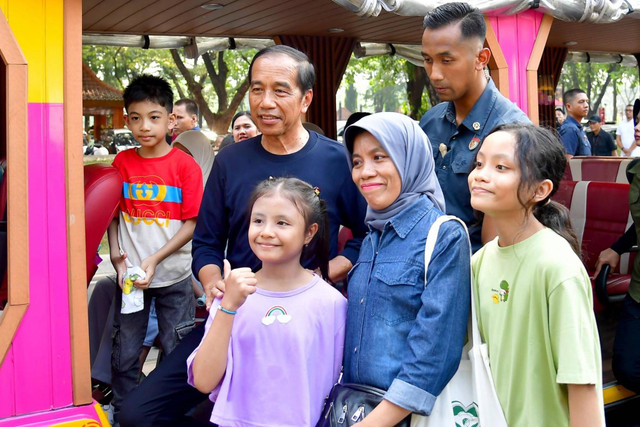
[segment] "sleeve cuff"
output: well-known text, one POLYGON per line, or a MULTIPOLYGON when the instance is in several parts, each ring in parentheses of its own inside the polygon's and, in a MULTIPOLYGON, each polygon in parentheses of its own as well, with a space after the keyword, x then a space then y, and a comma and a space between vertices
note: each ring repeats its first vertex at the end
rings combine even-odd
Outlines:
MULTIPOLYGON (((357 262, 359 254, 359 244, 357 249, 356 249, 352 247, 346 246, 342 252, 339 254, 345 257, 350 261, 352 265, 355 265, 357 262)), ((362 239, 360 239, 360 244, 362 243, 362 239)))
POLYGON ((384 399, 389 401, 394 404, 418 414, 423 415, 430 415, 436 400, 436 397, 428 392, 406 382, 395 378, 388 390, 384 395, 384 399))

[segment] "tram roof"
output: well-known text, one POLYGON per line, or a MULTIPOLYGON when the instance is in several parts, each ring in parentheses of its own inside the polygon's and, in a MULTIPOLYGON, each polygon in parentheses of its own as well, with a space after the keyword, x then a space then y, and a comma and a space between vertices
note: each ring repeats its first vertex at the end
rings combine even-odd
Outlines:
MULTIPOLYGON (((115 0, 83 0, 83 32, 88 33, 185 36, 270 38, 280 35, 295 35, 352 37, 359 41, 371 42, 420 44, 422 22, 422 16, 402 16, 382 10, 377 17, 361 17, 330 0, 180 0, 139 0, 133 1, 115 0), (223 5, 219 10, 207 10, 201 6, 214 3, 223 5)), ((565 47, 567 42, 574 42, 570 50, 610 52, 612 48, 618 53, 640 53, 640 19, 626 17, 616 22, 605 24, 567 22, 556 19, 552 26, 547 45, 555 47, 565 47)))

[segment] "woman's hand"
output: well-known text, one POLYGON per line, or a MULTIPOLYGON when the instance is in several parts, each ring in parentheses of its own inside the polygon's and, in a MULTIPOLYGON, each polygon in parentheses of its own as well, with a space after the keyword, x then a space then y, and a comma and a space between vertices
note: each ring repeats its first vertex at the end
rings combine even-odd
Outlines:
POLYGON ((394 404, 387 400, 382 400, 371 413, 364 418, 361 422, 354 424, 354 427, 392 427, 404 419, 411 411, 394 404))
POLYGON ((620 255, 612 249, 608 248, 601 252, 596 263, 595 272, 593 276, 594 280, 597 277, 603 265, 606 264, 610 265, 612 270, 618 265, 620 259, 620 255))
POLYGON ((225 258, 224 263, 224 278, 223 280, 225 292, 221 302, 222 307, 231 311, 236 311, 246 300, 249 295, 255 292, 257 280, 254 273, 249 267, 244 267, 231 270, 230 264, 225 258))

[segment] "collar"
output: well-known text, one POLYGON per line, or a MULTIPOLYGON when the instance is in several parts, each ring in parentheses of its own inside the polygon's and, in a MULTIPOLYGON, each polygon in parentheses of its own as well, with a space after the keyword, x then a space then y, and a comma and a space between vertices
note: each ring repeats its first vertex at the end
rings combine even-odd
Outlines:
POLYGON ((410 207, 394 217, 387 223, 387 226, 393 227, 398 236, 403 239, 412 231, 419 222, 434 206, 430 199, 425 195, 421 195, 410 207))
POLYGON ((575 126, 580 128, 581 130, 581 126, 580 123, 571 116, 567 116, 565 120, 565 122, 567 122, 575 126))
MULTIPOLYGON (((484 127, 487 123, 489 115, 493 108, 499 93, 492 79, 488 79, 487 84, 480 98, 477 100, 472 109, 460 125, 465 127, 473 133, 482 133, 484 127), (480 125, 478 129, 473 128, 473 124, 480 125)), ((453 102, 449 102, 449 106, 445 110, 442 117, 449 121, 457 127, 455 108, 453 102)))

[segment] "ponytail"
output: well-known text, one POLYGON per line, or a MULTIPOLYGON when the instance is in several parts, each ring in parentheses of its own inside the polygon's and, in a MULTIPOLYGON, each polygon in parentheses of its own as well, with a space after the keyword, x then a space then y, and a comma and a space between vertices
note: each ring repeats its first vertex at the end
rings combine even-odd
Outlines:
POLYGON ((311 241, 303 250, 301 256, 301 264, 306 261, 315 259, 323 279, 330 283, 328 268, 330 255, 330 237, 329 218, 325 201, 318 198, 318 208, 314 210, 312 217, 311 223, 318 223, 318 229, 315 235, 311 241))
POLYGON ((545 226, 549 228, 567 240, 574 252, 580 257, 581 255, 581 250, 579 242, 570 222, 569 210, 561 204, 547 199, 535 205, 533 209, 533 213, 536 219, 545 226))

